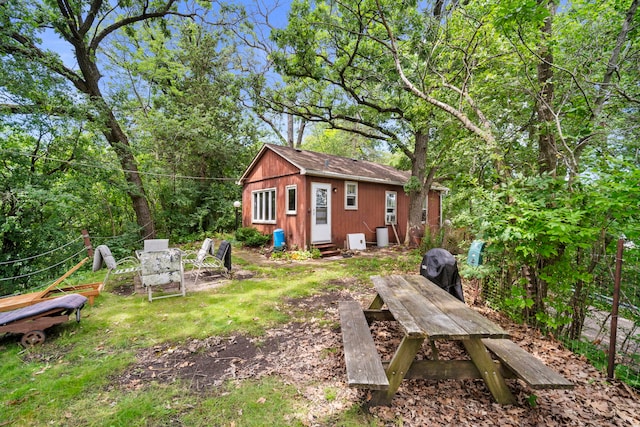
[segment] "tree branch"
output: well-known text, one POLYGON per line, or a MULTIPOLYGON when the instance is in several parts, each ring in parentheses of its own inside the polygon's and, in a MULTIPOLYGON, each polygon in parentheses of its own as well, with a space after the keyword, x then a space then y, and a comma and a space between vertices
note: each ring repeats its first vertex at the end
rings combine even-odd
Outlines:
POLYGON ((159 8, 152 12, 147 12, 146 5, 141 13, 136 15, 127 17, 108 26, 98 33, 94 37, 89 44, 89 52, 95 52, 97 48, 104 38, 123 27, 134 23, 157 18, 161 18, 168 15, 192 18, 197 15, 194 13, 181 13, 176 11, 172 11, 171 8, 174 4, 176 0, 168 0, 166 4, 161 8, 159 8))
MULTIPOLYGON (((622 47, 626 40, 639 5, 640 0, 633 0, 627 12, 617 39, 615 47, 612 52, 607 65, 607 69, 603 77, 602 84, 606 87, 610 83, 614 73, 618 71, 618 61, 622 47)), ((600 116, 605 103, 607 94, 603 92, 598 96, 594 102, 595 106, 592 112, 592 120, 600 116)))
POLYGON ((71 82, 81 91, 85 92, 87 86, 85 80, 72 70, 68 68, 53 54, 44 52, 40 49, 28 38, 18 33, 13 33, 9 36, 19 44, 19 46, 4 44, 0 44, 0 52, 10 55, 16 55, 25 59, 30 60, 34 59, 39 60, 51 71, 65 78, 71 82))
MULTIPOLYGON (((393 57, 396 69, 404 85, 406 90, 412 93, 421 99, 451 115, 461 122, 464 127, 490 144, 494 145, 495 139, 489 130, 482 129, 470 120, 463 112, 448 104, 432 97, 418 89, 407 77, 402 66, 394 34, 384 16, 382 15, 381 14, 384 26, 390 39, 388 47, 393 57)), ((382 10, 380 7, 380 13, 382 14, 382 10)))
POLYGON ((94 22, 98 12, 103 4, 103 0, 93 0, 90 8, 84 21, 81 21, 79 33, 83 35, 87 33, 90 29, 94 22))

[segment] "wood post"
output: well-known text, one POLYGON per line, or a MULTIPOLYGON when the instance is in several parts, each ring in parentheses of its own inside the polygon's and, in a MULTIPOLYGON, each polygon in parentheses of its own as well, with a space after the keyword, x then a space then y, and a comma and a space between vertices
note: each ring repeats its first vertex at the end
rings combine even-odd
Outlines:
POLYGON ((486 348, 480 339, 472 339, 468 340, 461 340, 477 368, 497 403, 502 404, 515 404, 515 399, 505 382, 504 378, 497 369, 486 348))
POLYGON ((90 238, 87 230, 83 228, 82 232, 82 236, 84 241, 84 245, 87 251, 88 257, 92 258, 94 254, 90 238))
POLYGON ((396 351, 386 371, 387 377, 389 381, 389 388, 386 390, 381 390, 374 392, 370 404, 374 406, 381 405, 389 405, 414 360, 417 353, 421 348, 424 341, 424 337, 412 338, 405 335, 400 345, 396 351))

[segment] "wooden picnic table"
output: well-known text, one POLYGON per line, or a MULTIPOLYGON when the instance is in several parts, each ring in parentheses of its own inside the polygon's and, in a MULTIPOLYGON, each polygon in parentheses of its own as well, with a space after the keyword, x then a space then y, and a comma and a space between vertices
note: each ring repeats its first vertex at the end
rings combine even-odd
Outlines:
POLYGON ((393 275, 385 277, 375 275, 372 279, 377 295, 367 309, 362 310, 356 301, 344 301, 340 303, 340 312, 348 380, 350 386, 374 389, 371 405, 389 404, 404 378, 411 378, 441 380, 446 379, 482 379, 496 401, 502 404, 512 404, 515 400, 506 383, 505 378, 520 378, 534 388, 570 388, 574 385, 547 367, 538 359, 510 341, 510 335, 500 327, 463 303, 421 275, 393 275), (403 337, 390 361, 382 361, 377 353, 368 323, 376 320, 396 320, 403 331, 403 337), (464 347, 471 360, 440 360, 436 345, 436 341, 459 341, 464 347), (431 346, 431 360, 415 359, 427 340, 431 346), (493 361, 488 349, 499 359, 493 361))

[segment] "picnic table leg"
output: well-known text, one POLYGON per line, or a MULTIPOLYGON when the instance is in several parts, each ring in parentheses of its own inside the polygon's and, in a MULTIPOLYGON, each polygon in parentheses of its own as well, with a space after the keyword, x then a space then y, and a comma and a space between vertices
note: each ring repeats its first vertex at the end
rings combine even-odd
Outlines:
POLYGON ((506 384, 503 376, 496 369, 496 367, 489 354, 486 348, 480 339, 462 340, 467 351, 497 403, 502 404, 515 404, 515 399, 506 384))
POLYGON ((421 348, 424 341, 423 337, 414 338, 405 336, 395 353, 386 371, 387 377, 389 381, 389 388, 386 390, 378 390, 373 392, 370 406, 386 405, 390 404, 401 383, 413 362, 417 353, 421 348))
POLYGON ((378 310, 379 309, 384 305, 384 301, 382 299, 379 295, 376 295, 376 296, 369 306, 368 309, 374 310, 378 310))

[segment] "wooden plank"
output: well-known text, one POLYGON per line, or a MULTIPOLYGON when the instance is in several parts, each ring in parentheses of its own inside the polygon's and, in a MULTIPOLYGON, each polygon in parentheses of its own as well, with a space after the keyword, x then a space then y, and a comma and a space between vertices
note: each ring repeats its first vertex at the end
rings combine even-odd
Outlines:
POLYGON ((396 294, 394 290, 391 289, 389 285, 391 281, 389 277, 373 276, 371 279, 379 295, 395 318, 401 325, 407 335, 411 336, 424 337, 425 333, 416 323, 412 315, 407 310, 400 299, 396 294))
POLYGON ((390 404, 393 397, 411 366, 415 359, 417 353, 421 348, 425 338, 421 337, 416 338, 405 336, 395 353, 386 371, 389 382, 389 388, 385 391, 378 391, 372 394, 371 404, 373 406, 390 404))
POLYGON ((376 289, 395 318, 400 324, 407 335, 411 337, 447 338, 467 338, 467 333, 455 324, 440 310, 431 303, 398 274, 384 277, 376 276, 371 278, 376 289))
POLYGON ((380 309, 383 307, 384 303, 384 302, 380 296, 380 295, 377 294, 373 301, 370 304, 368 308, 373 310, 374 309, 380 309))
POLYGON ((469 337, 478 338, 508 338, 511 336, 498 325, 483 316, 467 306, 461 301, 457 299, 441 288, 421 275, 407 275, 402 277, 440 311, 446 316, 449 321, 454 323, 466 332, 469 337))
POLYGON ((43 291, 43 295, 50 291, 54 289, 67 278, 81 267, 85 262, 89 260, 89 259, 90 258, 86 257, 83 259, 77 264, 69 270, 62 276, 55 281, 48 287, 43 291))
POLYGON ((370 323, 375 320, 378 321, 394 321, 395 319, 389 310, 365 309, 363 311, 368 322, 370 323))
POLYGON ((59 284, 80 268, 89 258, 86 257, 46 288, 44 290, 30 293, 0 298, 0 312, 10 311, 13 310, 36 304, 45 300, 57 297, 56 295, 50 295, 59 291, 57 289, 59 284))
POLYGON ((355 301, 340 301, 339 309, 347 374, 347 381, 349 386, 366 388, 378 390, 386 390, 390 386, 379 355, 377 351, 367 322, 359 303, 355 301))
POLYGON ((466 339, 471 337, 467 331, 451 320, 448 313, 436 305, 415 288, 405 277, 406 276, 390 276, 392 286, 396 289, 400 289, 405 295, 403 302, 407 308, 413 315, 419 325, 427 334, 431 340, 438 339, 466 339))
MULTIPOLYGON (((483 379, 474 363, 469 360, 415 360, 404 377, 407 379, 438 380, 456 380, 483 379)), ((503 367, 499 361, 494 361, 496 368, 505 378, 516 378, 511 371, 503 367)), ((386 370, 389 365, 389 362, 382 362, 386 370)))
POLYGON ((48 300, 60 297, 68 294, 72 294, 76 293, 84 296, 89 299, 89 304, 93 307, 94 299, 95 297, 100 295, 102 282, 96 282, 87 284, 71 285, 49 290, 41 297, 42 301, 48 300))
POLYGON ((497 403, 502 404, 515 404, 515 399, 505 382, 504 378, 496 368, 495 364, 489 355, 485 347, 480 339, 471 339, 462 341, 473 362, 477 368, 484 381, 497 403))
POLYGON ((548 367, 540 360, 513 342, 507 339, 483 339, 482 341, 487 348, 506 366, 519 378, 526 382, 532 389, 572 389, 575 385, 559 374, 548 367))
POLYGON ((41 302, 40 298, 44 292, 42 291, 0 298, 0 312, 10 311, 13 310, 36 304, 36 303, 41 302))
MULTIPOLYGON (((52 326, 68 321, 70 315, 64 315, 60 314, 55 316, 49 316, 47 315, 40 317, 25 319, 2 326, 0 326, 0 333, 10 332, 13 333, 20 333, 24 334, 33 331, 43 331, 52 326)), ((60 312, 64 310, 53 310, 60 312)))

